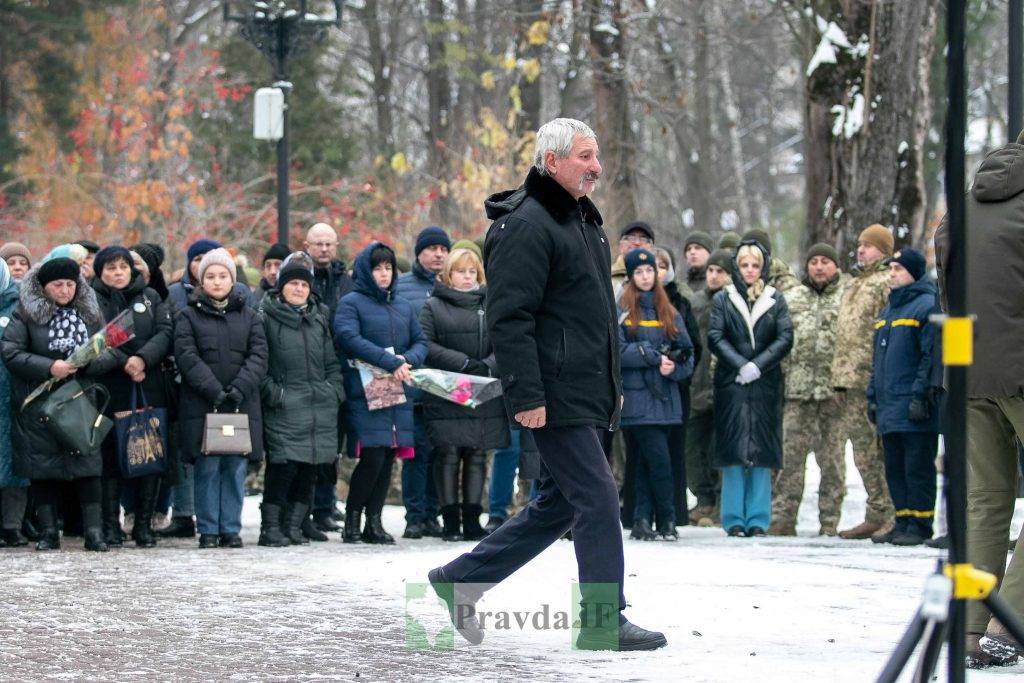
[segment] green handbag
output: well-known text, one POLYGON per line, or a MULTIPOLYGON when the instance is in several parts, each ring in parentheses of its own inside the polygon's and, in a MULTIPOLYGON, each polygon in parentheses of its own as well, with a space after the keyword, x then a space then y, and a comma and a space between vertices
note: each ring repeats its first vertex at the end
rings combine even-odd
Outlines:
POLYGON ((60 444, 76 455, 92 455, 98 451, 104 439, 113 427, 114 422, 103 414, 109 402, 109 392, 101 384, 93 384, 85 388, 74 378, 51 390, 45 397, 32 402, 26 409, 33 419, 39 420, 60 444), (89 393, 97 393, 99 408, 89 397, 89 393))

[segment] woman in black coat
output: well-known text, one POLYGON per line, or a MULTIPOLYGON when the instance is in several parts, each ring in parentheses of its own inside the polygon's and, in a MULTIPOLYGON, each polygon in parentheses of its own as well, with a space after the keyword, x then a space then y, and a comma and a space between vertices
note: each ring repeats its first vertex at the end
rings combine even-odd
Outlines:
POLYGON ((774 287, 766 285, 768 253, 753 240, 742 242, 735 258, 736 268, 732 283, 716 294, 712 302, 708 335, 709 345, 717 360, 714 377, 715 443, 716 465, 722 469, 721 521, 730 536, 763 536, 770 522, 771 496, 771 470, 781 468, 784 380, 781 362, 790 352, 793 342, 793 329, 785 299, 774 287))
MULTIPOLYGON (((508 447, 510 439, 506 414, 501 400, 492 400, 475 409, 460 406, 439 397, 425 394, 424 407, 428 434, 434 446, 434 477, 444 525, 443 539, 448 541, 477 540, 487 534, 479 523, 486 472, 487 450, 508 447), (461 522, 458 491, 460 463, 462 491, 461 522)), ((467 249, 457 249, 451 252, 429 298, 420 312, 420 323, 428 345, 427 367, 481 376, 491 376, 495 363, 485 326, 484 307, 486 291, 483 267, 478 257, 467 249)))
POLYGON ((31 480, 41 537, 36 546, 38 551, 60 548, 57 518, 61 482, 74 482, 82 509, 85 546, 87 550, 106 551, 101 524, 101 487, 102 457, 100 453, 72 453, 58 443, 46 426, 24 414, 20 408, 24 400, 37 386, 51 378, 65 379, 74 375, 85 388, 93 383, 87 376, 104 374, 110 367, 110 360, 102 357, 83 369, 76 370, 65 360, 103 326, 104 321, 93 291, 80 274, 78 264, 70 258, 55 258, 31 269, 22 280, 19 305, 4 332, 2 350, 4 363, 12 375, 13 437, 15 474, 31 480))
MULTIPOLYGON (((167 408, 168 402, 168 384, 162 366, 171 350, 173 339, 173 327, 168 307, 154 290, 146 286, 144 275, 134 268, 131 253, 125 247, 111 246, 100 250, 94 258, 95 277, 92 285, 105 320, 109 322, 126 310, 132 310, 134 337, 123 345, 105 353, 113 364, 111 371, 98 378, 111 395, 107 415, 113 419, 116 412, 132 410, 132 389, 136 390, 137 407, 167 408)), ((116 430, 112 430, 103 444, 103 523, 104 537, 108 546, 120 547, 124 539, 119 522, 122 473, 118 456, 116 430)), ((151 525, 161 474, 152 474, 135 479, 135 517, 131 536, 138 547, 152 547, 157 543, 151 525)))
POLYGON ((195 466, 196 512, 200 548, 241 547, 241 516, 247 460, 259 461, 263 454, 260 385, 267 371, 268 351, 263 327, 256 312, 247 305, 248 295, 234 287, 236 274, 235 265, 229 253, 221 247, 206 253, 198 267, 199 285, 194 289, 185 308, 177 313, 175 319, 174 354, 182 376, 179 416, 181 423, 182 456, 195 466), (207 455, 201 452, 207 413, 237 412, 248 416, 251 452, 234 455, 207 455))

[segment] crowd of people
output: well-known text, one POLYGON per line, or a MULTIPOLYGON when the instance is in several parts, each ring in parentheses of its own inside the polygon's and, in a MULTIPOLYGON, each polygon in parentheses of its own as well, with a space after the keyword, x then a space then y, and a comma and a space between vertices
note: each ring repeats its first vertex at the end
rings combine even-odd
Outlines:
MULTIPOLYGON (((326 532, 341 531, 344 542, 395 543, 380 519, 398 459, 408 538, 480 539, 508 519, 517 470, 530 477, 531 432, 510 421, 501 399, 470 409, 408 387, 407 402, 376 410, 368 404, 357 360, 408 381, 411 368, 428 367, 486 377, 498 376, 485 322, 487 287, 481 246, 466 239, 454 245, 444 230, 431 225, 417 236, 411 270, 401 274, 394 248, 375 241, 357 255, 350 269, 337 258, 338 236, 322 222, 309 229, 302 251, 275 243, 265 252, 259 281, 250 287, 234 255, 210 238, 189 245, 183 272, 164 277, 164 249, 154 244, 99 246, 86 241, 56 247, 37 262, 22 243, 0 245, 3 347, 0 483, 4 545, 57 549, 63 535, 81 533, 90 551, 123 546, 127 527, 136 546, 152 547, 159 537, 199 537, 199 547, 239 547, 246 476, 260 471, 263 491, 259 544, 273 547, 327 540, 326 532), (169 445, 164 472, 128 478, 113 430, 94 453, 70 453, 21 404, 48 377, 106 388, 108 418, 145 404, 166 411, 169 445), (202 448, 208 413, 246 414, 253 448, 247 453, 208 456, 202 448), (132 311, 135 337, 77 370, 66 359, 92 334, 125 311, 132 311), (337 507, 338 459, 355 456, 344 514, 337 507)), ((835 248, 817 243, 805 255, 802 281, 773 252, 765 232, 726 233, 717 244, 703 231, 686 236, 679 273, 672 252, 655 245, 655 230, 643 221, 621 229, 611 276, 619 313, 618 337, 622 384, 621 441, 609 430, 602 444, 621 481, 622 523, 636 540, 676 539, 679 524, 721 525, 729 536, 795 535, 807 455, 813 451, 822 474, 818 498, 821 535, 916 546, 932 538, 941 376, 935 348, 936 291, 920 253, 909 248, 895 254, 892 232, 877 224, 860 234, 855 272, 843 274, 835 248), (863 523, 838 531, 845 486, 844 450, 848 439, 869 498, 863 523), (686 490, 697 499, 688 510, 686 490)), ((587 361, 580 340, 562 337, 553 349, 556 372, 587 361)))

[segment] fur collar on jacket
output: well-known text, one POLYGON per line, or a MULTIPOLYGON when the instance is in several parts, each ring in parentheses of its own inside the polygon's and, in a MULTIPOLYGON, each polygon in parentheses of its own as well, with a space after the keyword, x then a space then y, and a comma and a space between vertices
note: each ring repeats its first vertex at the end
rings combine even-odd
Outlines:
MULTIPOLYGON (((25 275, 20 286, 20 310, 24 318, 34 324, 45 325, 52 319, 59 306, 46 296, 44 289, 38 278, 38 271, 42 264, 40 263, 32 267, 25 275)), ((101 327, 104 323, 103 315, 99 307, 94 290, 79 273, 77 280, 76 295, 70 305, 90 328, 101 327)))
POLYGON ((589 197, 584 196, 577 202, 559 183, 549 176, 540 174, 535 168, 531 168, 524 185, 527 196, 533 197, 547 209, 550 214, 560 221, 576 211, 582 211, 585 217, 599 225, 603 225, 603 220, 598 210, 589 197))

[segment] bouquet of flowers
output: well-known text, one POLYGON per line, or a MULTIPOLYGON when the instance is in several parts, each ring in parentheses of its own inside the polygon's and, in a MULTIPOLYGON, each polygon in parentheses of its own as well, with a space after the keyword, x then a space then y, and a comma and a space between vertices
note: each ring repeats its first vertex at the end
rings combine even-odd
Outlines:
POLYGON ((497 379, 435 369, 415 369, 410 372, 412 379, 412 385, 426 392, 460 405, 475 409, 480 405, 502 394, 501 382, 497 379))
MULTIPOLYGON (((76 349, 66 361, 75 368, 82 368, 98 358, 105 350, 119 347, 134 337, 134 318, 131 309, 127 309, 117 316, 102 329, 90 337, 85 344, 76 349)), ((58 380, 51 377, 35 389, 25 400, 22 405, 23 409, 36 398, 51 390, 58 380)))

